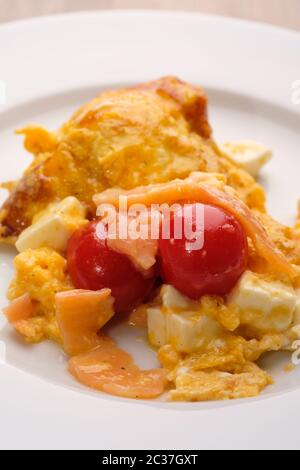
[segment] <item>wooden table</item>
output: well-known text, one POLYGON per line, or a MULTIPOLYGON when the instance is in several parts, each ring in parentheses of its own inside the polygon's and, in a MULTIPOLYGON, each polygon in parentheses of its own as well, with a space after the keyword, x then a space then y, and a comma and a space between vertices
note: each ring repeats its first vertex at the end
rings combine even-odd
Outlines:
POLYGON ((300 31, 300 0, 0 0, 0 22, 9 21, 29 17, 71 11, 75 11, 91 9, 120 9, 137 8, 183 10, 195 11, 218 14, 266 22, 300 31))

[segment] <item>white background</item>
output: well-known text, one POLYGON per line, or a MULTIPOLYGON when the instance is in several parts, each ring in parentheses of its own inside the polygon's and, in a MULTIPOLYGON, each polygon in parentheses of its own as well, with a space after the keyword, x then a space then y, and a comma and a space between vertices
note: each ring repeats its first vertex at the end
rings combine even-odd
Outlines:
POLYGON ((119 9, 136 8, 180 10, 195 11, 207 13, 217 14, 270 23, 289 28, 300 30, 300 0, 0 0, 0 22, 9 21, 26 17, 71 11, 94 9, 119 9))

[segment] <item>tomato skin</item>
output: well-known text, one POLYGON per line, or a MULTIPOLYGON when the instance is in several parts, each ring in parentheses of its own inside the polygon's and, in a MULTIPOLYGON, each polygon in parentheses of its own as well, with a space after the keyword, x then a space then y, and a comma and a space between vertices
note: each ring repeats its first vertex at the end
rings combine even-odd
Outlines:
POLYGON ((149 293, 154 283, 154 276, 152 275, 147 278, 136 268, 127 256, 114 251, 108 247, 107 241, 99 238, 96 233, 96 229, 98 222, 94 221, 74 233, 68 243, 67 254, 68 270, 72 281, 75 287, 79 289, 100 290, 103 288, 110 288, 115 299, 115 309, 116 313, 121 313, 129 311, 144 300, 149 293))
POLYGON ((205 295, 217 295, 222 296, 229 293, 247 267, 248 251, 247 238, 243 229, 237 220, 232 215, 220 208, 209 205, 204 205, 204 243, 203 248, 192 251, 186 248, 186 238, 174 239, 174 224, 184 224, 185 218, 190 217, 193 229, 196 229, 195 218, 197 203, 191 204, 193 210, 188 217, 182 210, 177 210, 171 220, 171 238, 165 240, 161 237, 159 241, 160 263, 161 274, 164 281, 172 285, 186 296, 196 300, 205 295))

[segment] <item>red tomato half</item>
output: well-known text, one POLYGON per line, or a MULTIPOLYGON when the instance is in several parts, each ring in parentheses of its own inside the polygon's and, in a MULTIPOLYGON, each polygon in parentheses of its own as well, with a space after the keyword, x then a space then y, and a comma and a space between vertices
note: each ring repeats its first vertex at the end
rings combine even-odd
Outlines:
POLYGON ((193 299, 198 299, 203 295, 226 295, 234 286, 246 268, 247 264, 248 252, 247 238, 243 229, 235 217, 218 207, 194 203, 190 205, 188 213, 182 208, 177 210, 171 220, 170 239, 163 239, 162 234, 159 243, 161 273, 165 282, 172 285, 185 295, 193 299), (203 240, 203 245, 201 249, 191 249, 193 239, 184 236, 179 239, 174 239, 175 228, 181 226, 184 234, 185 223, 196 232, 196 213, 201 214, 201 210, 204 216, 202 228, 203 240))
POLYGON ((68 269, 74 286, 79 289, 100 290, 103 288, 110 288, 115 299, 115 311, 119 313, 131 310, 139 303, 143 301, 150 291, 154 282, 154 277, 146 278, 133 264, 127 256, 114 251, 107 246, 107 242, 97 236, 96 229, 98 222, 94 221, 74 233, 69 242, 67 251, 68 269))

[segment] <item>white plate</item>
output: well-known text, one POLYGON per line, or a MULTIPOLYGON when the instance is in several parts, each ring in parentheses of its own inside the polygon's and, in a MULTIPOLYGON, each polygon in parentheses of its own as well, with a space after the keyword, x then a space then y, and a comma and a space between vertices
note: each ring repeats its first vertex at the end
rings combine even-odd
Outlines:
MULTIPOLYGON (((266 168, 262 178, 268 192, 270 211, 283 222, 292 223, 296 212, 296 201, 299 196, 300 105, 292 104, 292 83, 300 78, 300 36, 295 33, 260 25, 201 15, 140 12, 107 12, 74 14, 0 26, 0 79, 6 82, 7 104, 0 106, 0 170, 1 180, 16 178, 28 163, 29 157, 24 154, 20 139, 13 135, 12 130, 34 120, 55 129, 79 105, 103 89, 140 82, 170 74, 204 86, 209 94, 211 103, 211 118, 217 140, 247 138, 255 139, 273 147, 276 157, 266 168)), ((290 357, 278 355, 267 358, 267 366, 275 375, 277 383, 257 399, 226 403, 182 404, 130 401, 94 393, 79 386, 65 371, 65 360, 55 345, 24 346, 6 327, 0 336, 6 347, 6 364, 0 365, 0 446, 4 448, 157 448, 181 449, 210 448, 291 448, 300 446, 298 427, 300 420, 300 369, 288 375, 282 371, 290 357)), ((13 250, 0 248, 1 306, 5 304, 5 291, 12 274, 13 250)), ((153 354, 127 333, 115 331, 121 342, 139 357, 141 364, 150 365, 155 361, 153 354)))

